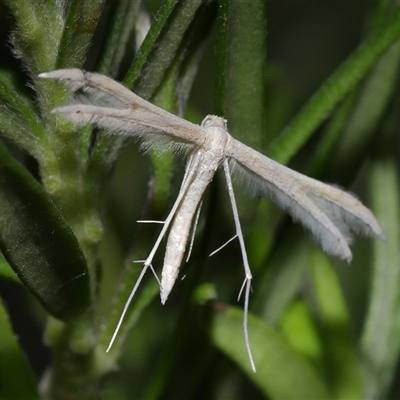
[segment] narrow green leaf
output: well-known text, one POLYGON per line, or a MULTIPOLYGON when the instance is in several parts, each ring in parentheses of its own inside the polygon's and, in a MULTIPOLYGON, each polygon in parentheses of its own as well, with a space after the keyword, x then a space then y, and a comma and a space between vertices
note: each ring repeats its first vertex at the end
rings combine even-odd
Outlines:
POLYGON ((303 230, 297 226, 293 226, 292 229, 288 229, 276 249, 272 258, 268 263, 268 268, 264 265, 260 265, 258 273, 255 277, 255 283, 257 287, 251 298, 251 309, 259 315, 271 325, 276 325, 293 300, 299 293, 304 282, 305 276, 309 266, 310 239, 305 236, 303 230))
POLYGON ((14 141, 21 147, 40 160, 44 152, 48 151, 48 142, 46 133, 38 118, 20 95, 0 81, 0 134, 6 136, 14 141))
POLYGON ((330 383, 335 394, 335 399, 353 399, 362 398, 362 387, 361 372, 355 351, 354 341, 350 324, 350 318, 345 300, 338 277, 335 272, 331 263, 327 257, 318 249, 315 249, 312 259, 312 265, 313 281, 316 294, 317 305, 322 324, 322 329, 324 336, 328 360, 327 360, 330 383))
POLYGON ((216 18, 217 3, 213 2, 209 2, 205 1, 199 8, 193 21, 185 35, 184 39, 181 44, 175 58, 174 63, 179 63, 179 77, 176 89, 178 100, 178 115, 183 116, 192 87, 194 81, 196 77, 203 52, 208 40, 213 27, 213 22, 216 18))
POLYGON ((146 36, 125 78, 124 83, 129 87, 133 87, 136 81, 148 60, 150 53, 154 50, 156 43, 160 36, 163 29, 165 29, 168 19, 173 11, 178 1, 176 0, 165 0, 157 13, 149 31, 146 36))
POLYGON ((317 329, 315 321, 310 310, 309 306, 303 298, 299 298, 292 303, 283 316, 280 322, 280 326, 283 334, 290 344, 298 353, 303 355, 316 366, 320 367, 322 366, 324 350, 322 340, 317 329))
POLYGON ((336 150, 337 157, 332 160, 331 168, 337 174, 339 170, 344 176, 349 176, 348 171, 355 170, 360 163, 360 160, 365 154, 367 147, 373 139, 375 134, 378 134, 377 129, 387 108, 391 101, 397 87, 398 75, 400 60, 400 42, 396 42, 381 58, 371 72, 360 91, 358 101, 343 133, 339 145, 336 150))
POLYGON ((132 32, 136 24, 141 24, 140 17, 144 18, 139 11, 141 5, 141 1, 132 1, 120 0, 115 2, 112 12, 112 20, 109 27, 108 32, 101 59, 96 70, 101 73, 116 77, 122 60, 127 51, 127 47, 133 48, 131 41, 132 41, 132 32))
POLYGON ((368 310, 361 342, 365 374, 365 389, 364 398, 385 398, 388 391, 397 367, 400 350, 400 270, 399 266, 400 254, 400 213, 399 209, 400 199, 399 176, 395 160, 387 157, 377 158, 372 164, 371 189, 374 212, 384 229, 386 236, 386 242, 374 241, 374 256, 372 280, 372 286, 370 294, 368 310))
POLYGON ((251 369, 245 347, 243 333, 243 312, 239 309, 231 307, 219 306, 216 310, 212 323, 211 330, 212 339, 218 348, 236 362, 252 382, 260 388, 265 395, 272 399, 326 399, 330 397, 329 392, 321 378, 307 360, 294 351, 282 337, 268 325, 253 316, 249 315, 249 336, 257 372, 253 373, 251 369))
POLYGON ((124 81, 130 87, 135 86, 135 92, 145 99, 149 99, 158 87, 167 69, 172 62, 180 46, 186 32, 203 0, 166 0, 160 10, 157 14, 149 32, 141 47, 133 64, 124 81), (140 73, 140 82, 137 81, 140 73))
POLYGON ((396 11, 376 34, 368 38, 349 58, 323 85, 319 90, 303 108, 300 112, 289 124, 284 131, 276 140, 272 145, 269 152, 269 156, 281 163, 287 163, 290 159, 304 144, 309 139, 313 132, 324 120, 350 90, 354 88, 382 55, 392 45, 400 38, 400 7, 396 11))
POLYGON ((37 383, 32 371, 12 329, 5 307, 0 299, 0 383, 0 399, 28 399, 32 400, 40 398, 37 391, 37 383))
POLYGON ((315 150, 310 164, 305 172, 309 176, 316 178, 321 176, 323 172, 330 162, 334 162, 334 157, 332 157, 333 153, 336 148, 350 114, 354 107, 355 99, 353 94, 347 97, 336 112, 325 128, 322 137, 315 150))
POLYGON ((68 6, 67 11, 67 15, 62 36, 60 42, 56 65, 54 69, 70 67, 81 67, 89 44, 91 40, 101 14, 103 4, 105 0, 70 0, 68 6))
POLYGON ((89 305, 89 277, 87 273, 85 260, 77 240, 44 190, 8 153, 4 147, 0 145, 0 247, 6 259, 24 283, 52 315, 63 320, 75 317, 85 311, 89 305))

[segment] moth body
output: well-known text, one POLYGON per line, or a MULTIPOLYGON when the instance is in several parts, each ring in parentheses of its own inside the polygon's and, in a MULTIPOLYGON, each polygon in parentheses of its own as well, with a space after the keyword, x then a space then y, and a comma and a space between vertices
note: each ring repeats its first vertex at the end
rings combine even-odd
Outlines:
POLYGON ((213 116, 208 116, 203 120, 202 127, 204 131, 205 139, 203 146, 194 152, 188 163, 184 180, 182 184, 181 191, 187 184, 187 188, 178 207, 169 232, 163 266, 160 293, 162 305, 165 303, 177 278, 182 261, 187 245, 194 217, 202 199, 205 190, 213 178, 217 170, 220 166, 224 158, 224 151, 226 144, 229 140, 230 136, 226 129, 225 120, 219 117, 213 116))

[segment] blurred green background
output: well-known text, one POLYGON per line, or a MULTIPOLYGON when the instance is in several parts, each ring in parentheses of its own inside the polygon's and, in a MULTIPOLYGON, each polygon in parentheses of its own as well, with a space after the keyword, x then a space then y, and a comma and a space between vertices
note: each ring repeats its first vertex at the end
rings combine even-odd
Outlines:
MULTIPOLYGON (((330 398, 398 398, 400 395, 398 364, 400 315, 399 203, 399 107, 398 75, 399 43, 379 57, 306 136, 292 138, 293 145, 280 153, 282 132, 290 134, 290 121, 299 116, 327 80, 368 39, 384 28, 396 3, 378 1, 266 1, 265 14, 254 18, 254 25, 262 19, 266 24, 265 53, 254 55, 265 62, 261 72, 262 79, 252 85, 263 94, 261 129, 256 132, 242 128, 248 126, 240 106, 230 103, 229 80, 236 82, 234 66, 230 69, 230 46, 235 46, 235 26, 225 35, 221 20, 225 16, 237 17, 226 2, 205 2, 210 18, 199 18, 198 32, 204 32, 203 51, 193 62, 197 67, 184 116, 197 124, 208 114, 227 112, 233 136, 302 173, 353 191, 371 209, 386 229, 387 243, 356 236, 351 265, 326 257, 309 235, 269 201, 248 195, 240 180, 235 185, 249 259, 254 275, 249 310, 265 323, 265 339, 254 332, 253 353, 262 355, 256 377, 250 372, 245 355, 237 354, 228 346, 241 347, 239 353, 245 352, 241 326, 231 339, 210 328, 220 306, 243 306, 235 302, 244 277, 239 247, 235 242, 209 259, 207 255, 235 234, 232 216, 222 175, 216 176, 205 198, 190 261, 182 267, 180 278, 165 306, 149 294, 149 305, 128 318, 132 329, 117 351, 122 353, 104 380, 101 378, 101 399, 128 399, 128 398, 262 399, 262 398, 297 398, 290 394, 291 381, 298 374, 300 381, 303 362, 319 377, 305 382, 316 382, 322 389, 310 388, 298 393, 323 393, 326 388, 330 398), (224 76, 221 76, 221 48, 226 48, 224 76), (278 389, 268 382, 276 379, 278 389), (285 359, 286 346, 292 351, 285 359)), ((135 222, 143 217, 164 219, 177 194, 184 170, 185 156, 174 157, 174 161, 165 155, 161 164, 154 166, 155 154, 144 154, 139 145, 131 139, 118 149, 118 159, 101 180, 98 202, 104 232, 98 247, 98 313, 93 319, 107 318, 107 312, 120 314, 121 306, 112 302, 126 258, 143 258, 150 249, 158 227, 140 226, 135 222)), ((48 347, 43 343, 47 314, 31 294, 12 275, 4 260, 0 276, 0 295, 11 318, 13 328, 38 382, 52 361, 48 347)), ((15 57, 10 39, 17 28, 9 1, 0 2, 0 80, 36 101, 31 79, 24 63, 15 57)), ((102 54, 115 10, 123 1, 106 1, 82 67, 89 71, 100 70, 102 54)), ((35 159, 7 138, 5 141, 10 152, 40 181, 40 167, 35 159)), ((119 68, 110 75, 122 82, 136 53, 132 34, 119 68)), ((150 98, 162 107, 168 94, 180 89, 168 89, 168 76, 152 91, 150 98)), ((143 20, 155 20, 162 1, 143 1, 143 20)), ((142 301, 146 303, 146 290, 153 294, 154 278, 149 272, 143 283, 142 301)), ((162 266, 163 246, 159 250, 153 266, 159 274, 162 266)), ((256 333, 256 322, 250 322, 250 341, 253 328, 256 333)), ((237 82, 247 81, 243 75, 237 82)))

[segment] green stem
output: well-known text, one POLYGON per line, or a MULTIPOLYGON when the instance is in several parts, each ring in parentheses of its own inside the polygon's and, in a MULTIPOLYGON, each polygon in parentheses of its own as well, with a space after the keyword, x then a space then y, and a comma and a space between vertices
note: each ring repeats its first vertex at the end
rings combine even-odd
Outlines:
POLYGON ((218 27, 219 31, 217 47, 217 114, 227 117, 230 132, 238 139, 257 149, 262 149, 263 118, 264 110, 264 71, 266 59, 266 29, 265 16, 266 12, 264 0, 256 0, 249 2, 237 0, 220 0, 220 6, 218 18, 218 27))

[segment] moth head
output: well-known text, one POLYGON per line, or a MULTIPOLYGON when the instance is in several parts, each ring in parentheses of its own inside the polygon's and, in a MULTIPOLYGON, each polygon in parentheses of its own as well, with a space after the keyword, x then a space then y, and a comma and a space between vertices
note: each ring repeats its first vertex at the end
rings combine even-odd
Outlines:
POLYGON ((219 127, 225 129, 223 130, 227 130, 227 120, 221 117, 213 115, 207 115, 203 120, 201 124, 201 126, 206 127, 219 127))

